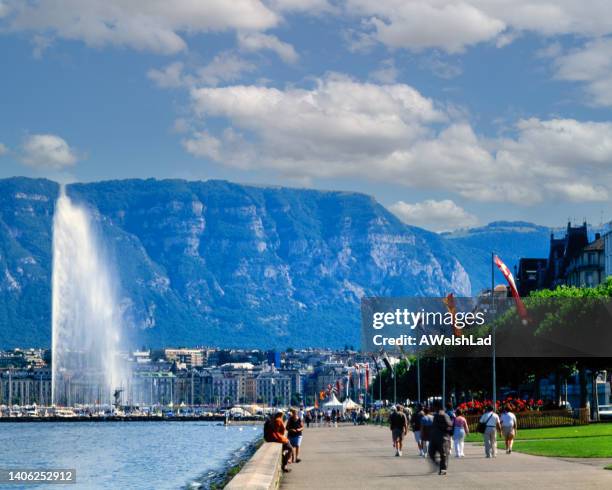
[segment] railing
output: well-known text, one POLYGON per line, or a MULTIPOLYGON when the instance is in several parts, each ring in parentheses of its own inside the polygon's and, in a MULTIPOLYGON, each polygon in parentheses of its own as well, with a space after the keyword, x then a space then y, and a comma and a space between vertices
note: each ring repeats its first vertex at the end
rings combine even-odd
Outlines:
MULTIPOLYGON (((586 408, 580 408, 582 409, 566 410, 528 411, 515 413, 517 420, 518 429, 544 428, 547 427, 568 426, 588 424, 590 419, 589 412, 586 408)), ((475 431, 481 415, 467 415, 466 419, 471 432, 475 431)))

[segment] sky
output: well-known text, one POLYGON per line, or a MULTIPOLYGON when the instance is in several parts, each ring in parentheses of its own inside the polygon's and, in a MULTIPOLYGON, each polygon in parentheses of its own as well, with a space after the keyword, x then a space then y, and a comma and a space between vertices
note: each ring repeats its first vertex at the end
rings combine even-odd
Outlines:
POLYGON ((65 181, 90 181, 131 178, 225 179, 241 183, 355 191, 371 194, 405 222, 436 231, 478 226, 497 220, 525 220, 557 228, 569 220, 597 224, 612 220, 612 21, 609 0, 172 0, 0 0, 0 178, 21 175, 65 181))

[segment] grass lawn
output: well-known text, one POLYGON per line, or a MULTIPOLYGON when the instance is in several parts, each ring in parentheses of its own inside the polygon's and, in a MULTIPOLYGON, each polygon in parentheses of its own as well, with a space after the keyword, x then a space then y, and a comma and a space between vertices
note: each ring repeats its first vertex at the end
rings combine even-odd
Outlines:
MULTIPOLYGON (((519 430, 514 445, 515 451, 529 454, 547 456, 588 458, 612 457, 612 424, 590 424, 592 425, 553 428, 519 430)), ((471 434, 468 440, 474 442, 480 442, 482 438, 481 434, 471 434)), ((499 447, 503 449, 504 445, 502 440, 499 447)))
POLYGON ((609 466, 605 466, 604 469, 611 470, 612 470, 612 465, 607 465, 609 466))
MULTIPOLYGON (((601 436, 599 437, 569 438, 553 440, 521 441, 516 441, 513 447, 515 451, 533 455, 563 457, 590 458, 601 458, 612 457, 612 436, 601 436)), ((498 447, 504 448, 503 443, 498 447)))

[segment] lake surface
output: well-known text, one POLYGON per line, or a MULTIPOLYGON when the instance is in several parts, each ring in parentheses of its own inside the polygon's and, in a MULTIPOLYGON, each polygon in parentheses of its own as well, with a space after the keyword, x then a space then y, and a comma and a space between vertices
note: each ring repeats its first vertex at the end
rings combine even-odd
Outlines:
MULTIPOLYGON (((24 488, 79 489, 173 489, 189 487, 210 472, 223 470, 229 461, 233 460, 246 450, 250 444, 262 436, 262 428, 258 426, 225 426, 207 422, 80 422, 76 423, 0 423, 0 469, 22 468, 39 470, 58 469, 76 469, 77 485, 28 485, 24 488)), ((22 486, 10 484, 0 487, 13 489, 22 486)))

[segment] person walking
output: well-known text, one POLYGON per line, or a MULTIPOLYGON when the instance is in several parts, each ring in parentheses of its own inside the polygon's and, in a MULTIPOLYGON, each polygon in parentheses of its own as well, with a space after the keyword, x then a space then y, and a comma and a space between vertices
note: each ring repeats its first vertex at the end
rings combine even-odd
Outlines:
POLYGON ((512 407, 508 404, 505 404, 503 412, 501 416, 501 425, 503 437, 504 437, 506 453, 511 455, 513 444, 514 438, 516 437, 517 427, 517 419, 515 415, 511 410, 512 407))
POLYGON ((312 413, 311 411, 307 411, 304 418, 306 425, 307 428, 310 428, 310 425, 313 419, 312 413))
MULTIPOLYGON (((446 403, 446 413, 449 417, 450 419, 453 424, 456 416, 455 411, 451 402, 446 403)), ((451 438, 449 446, 449 451, 448 455, 450 456, 453 445, 453 438, 451 438)))
POLYGON ((304 425, 301 418, 300 419, 299 414, 296 409, 291 409, 289 414, 291 414, 286 426, 289 440, 292 447, 291 461, 297 463, 301 461, 299 456, 303 433, 304 425))
POLYGON ((403 443, 403 439, 407 432, 408 426, 408 421, 403 411, 402 406, 398 404, 392 411, 389 417, 389 424, 392 435, 393 446, 395 449, 395 456, 398 457, 402 456, 403 443))
POLYGON ((423 450, 423 457, 426 457, 428 453, 428 448, 430 439, 431 427, 433 423, 433 417, 429 408, 425 407, 423 411, 424 413, 421 419, 421 436, 420 434, 423 450))
POLYGON ((487 405, 485 412, 480 418, 479 422, 484 425, 484 440, 485 454, 487 458, 495 458, 497 454, 497 433, 501 432, 501 428, 499 416, 496 414, 492 405, 487 405))
POLYGON ((455 453, 455 458, 464 458, 464 444, 465 438, 469 433, 469 428, 466 420, 461 409, 457 409, 455 413, 455 418, 453 422, 453 438, 455 453))
POLYGON ((429 437, 429 441, 428 454, 432 464, 436 464, 437 455, 439 454, 439 475, 446 475, 447 471, 450 440, 453 428, 453 423, 440 402, 436 401, 433 405, 434 414, 432 420, 429 437))
POLYGON ((415 410, 414 414, 411 418, 411 426, 418 449, 419 453, 419 456, 423 457, 424 453, 423 447, 423 443, 421 437, 421 428, 422 418, 424 414, 422 407, 418 405, 415 410))

